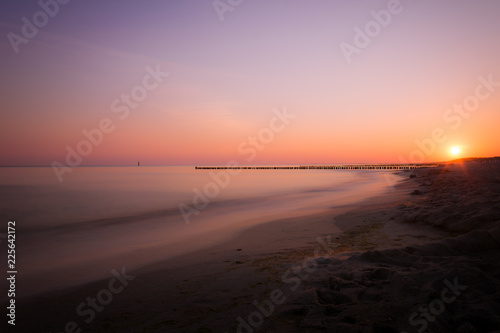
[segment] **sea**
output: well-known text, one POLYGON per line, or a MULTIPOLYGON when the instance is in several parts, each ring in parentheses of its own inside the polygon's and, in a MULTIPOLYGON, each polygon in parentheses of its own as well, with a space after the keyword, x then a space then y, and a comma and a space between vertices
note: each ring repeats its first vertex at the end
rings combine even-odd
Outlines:
POLYGON ((129 271, 206 248, 228 240, 252 226, 289 217, 307 216, 358 202, 389 191, 395 180, 402 179, 388 171, 374 170, 197 170, 192 166, 172 166, 142 167, 75 167, 60 182, 51 167, 0 167, 0 247, 7 256, 7 226, 9 221, 15 221, 16 268, 23 287, 19 291, 19 297, 26 297, 78 285, 110 276, 110 271, 125 268, 129 271))

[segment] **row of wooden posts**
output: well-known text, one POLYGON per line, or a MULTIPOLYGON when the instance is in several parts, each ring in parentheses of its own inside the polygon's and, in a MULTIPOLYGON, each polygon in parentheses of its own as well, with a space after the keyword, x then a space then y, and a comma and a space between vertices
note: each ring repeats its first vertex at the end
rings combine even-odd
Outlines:
POLYGON ((345 170, 364 170, 368 169, 377 170, 397 170, 414 169, 426 167, 436 167, 440 164, 429 164, 424 164, 351 164, 329 165, 290 166, 196 166, 195 169, 264 169, 271 169, 278 170, 286 169, 284 170, 299 169, 322 169, 345 170))

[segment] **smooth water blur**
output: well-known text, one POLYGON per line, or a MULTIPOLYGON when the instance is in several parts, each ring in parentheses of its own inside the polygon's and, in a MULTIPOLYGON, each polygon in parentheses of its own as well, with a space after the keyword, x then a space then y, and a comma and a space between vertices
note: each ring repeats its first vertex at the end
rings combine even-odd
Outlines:
POLYGON ((287 170, 231 170, 233 176, 226 170, 196 170, 192 167, 86 167, 74 168, 72 173, 65 174, 63 183, 58 181, 51 168, 43 167, 25 168, 0 168, 1 217, 5 221, 16 220, 18 255, 20 277, 31 282, 25 292, 29 294, 76 284, 109 275, 111 269, 120 267, 135 268, 210 246, 225 240, 251 226, 284 217, 303 216, 356 202, 384 192, 388 185, 383 171, 287 170), (180 204, 186 207, 184 217, 179 208, 180 204))

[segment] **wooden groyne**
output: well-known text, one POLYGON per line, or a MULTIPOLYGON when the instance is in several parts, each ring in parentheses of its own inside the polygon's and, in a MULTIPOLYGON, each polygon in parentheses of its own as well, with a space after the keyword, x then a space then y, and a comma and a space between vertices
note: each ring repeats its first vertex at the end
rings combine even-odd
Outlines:
POLYGON ((195 169, 208 169, 212 170, 217 169, 244 169, 261 170, 267 169, 280 170, 313 169, 347 170, 405 170, 429 167, 436 167, 441 164, 434 164, 426 163, 424 164, 348 164, 326 165, 310 165, 288 166, 195 166, 195 169))

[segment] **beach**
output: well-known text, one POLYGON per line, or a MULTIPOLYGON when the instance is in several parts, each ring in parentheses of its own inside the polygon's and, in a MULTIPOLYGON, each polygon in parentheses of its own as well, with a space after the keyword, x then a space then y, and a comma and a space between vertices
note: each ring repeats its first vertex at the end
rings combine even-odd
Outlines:
POLYGON ((0 307, 4 308, 1 332, 24 333, 146 332, 283 333, 307 332, 350 333, 500 332, 500 148, 498 138, 500 95, 499 1, 307 1, 291 0, 269 1, 220 0, 204 1, 115 1, 24 0, 6 2, 0 13, 2 93, 0 132, 0 249, 4 271, 0 284, 0 307))
POLYGON ((220 244, 132 271, 119 267, 105 279, 85 285, 26 298, 18 302, 18 329, 41 332, 128 332, 432 332, 493 332, 499 327, 500 253, 500 204, 496 198, 500 192, 500 166, 497 159, 449 164, 441 167, 398 172, 405 179, 383 194, 357 203, 333 208, 330 212, 301 217, 287 218, 255 226, 220 244), (92 307, 92 299, 99 300, 92 307))

